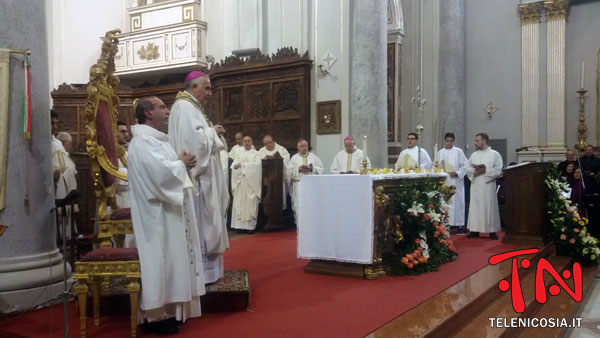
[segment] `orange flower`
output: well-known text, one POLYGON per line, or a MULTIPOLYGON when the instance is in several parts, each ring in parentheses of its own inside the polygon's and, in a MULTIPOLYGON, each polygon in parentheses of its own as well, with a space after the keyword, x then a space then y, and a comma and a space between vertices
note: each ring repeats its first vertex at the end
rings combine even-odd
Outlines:
POLYGON ((439 223, 438 222, 434 222, 433 225, 434 227, 438 227, 439 225, 439 223))
POLYGON ((422 246, 421 248, 420 246, 417 250, 420 252, 424 251, 423 250, 422 246))
POLYGON ((574 228, 573 230, 575 233, 579 233, 580 230, 578 228, 574 228))
POLYGON ((408 266, 407 267, 410 269, 412 269, 414 265, 410 263, 406 265, 408 266))
POLYGON ((420 239, 416 239, 415 242, 416 244, 420 244, 420 239))
POLYGON ((439 231, 435 231, 434 233, 434 237, 437 238, 439 235, 439 231))
POLYGON ((566 235, 564 234, 563 233, 560 237, 561 240, 566 240, 566 235))
POLYGON ((408 265, 408 258, 404 257, 402 257, 401 262, 406 265, 407 263, 408 265))
POLYGON ((434 205, 433 204, 429 204, 428 207, 429 209, 433 209, 434 207, 434 205))
POLYGON ((575 239, 573 238, 572 237, 569 241, 569 243, 574 244, 575 243, 575 239))

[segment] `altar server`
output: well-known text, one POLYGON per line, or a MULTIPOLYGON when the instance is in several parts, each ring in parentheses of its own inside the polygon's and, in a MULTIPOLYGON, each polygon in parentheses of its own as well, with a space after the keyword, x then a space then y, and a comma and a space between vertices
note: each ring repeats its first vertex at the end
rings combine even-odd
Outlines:
POLYGON ((475 146, 477 150, 470 157, 465 165, 467 175, 471 181, 470 202, 467 227, 471 232, 466 236, 470 238, 479 237, 479 232, 489 232, 491 239, 498 239, 496 232, 500 231, 501 227, 496 189, 496 178, 502 174, 503 161, 499 153, 495 151, 488 145, 489 139, 488 135, 484 133, 478 133, 475 137, 475 146))
POLYGON ((456 192, 452 197, 449 204, 449 225, 458 228, 458 234, 462 235, 464 232, 463 228, 465 224, 465 202, 464 179, 466 172, 464 165, 467 159, 464 153, 461 149, 454 146, 455 135, 450 132, 445 134, 445 147, 439 150, 436 157, 438 162, 438 167, 443 169, 449 175, 446 179, 444 184, 448 186, 456 186, 456 192))
POLYGON ((411 170, 416 168, 425 169, 432 169, 432 162, 427 152, 424 148, 418 146, 418 135, 415 133, 409 133, 407 137, 407 142, 408 148, 403 150, 399 155, 396 164, 396 168, 400 169, 404 169, 411 170))

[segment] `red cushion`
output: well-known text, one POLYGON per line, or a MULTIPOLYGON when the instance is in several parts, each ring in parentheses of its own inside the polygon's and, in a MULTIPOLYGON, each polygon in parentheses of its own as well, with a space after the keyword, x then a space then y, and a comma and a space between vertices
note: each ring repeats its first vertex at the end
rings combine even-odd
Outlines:
POLYGON ((99 248, 101 249, 94 250, 88 253, 79 260, 85 262, 108 261, 130 261, 139 260, 137 248, 99 248))
MULTIPOLYGON (((113 121, 107 103, 99 99, 96 118, 96 129, 98 145, 103 146, 105 150, 105 153, 109 161, 116 167, 118 167, 117 152, 117 148, 116 144, 117 140, 113 128, 113 121)), ((116 178, 101 168, 101 173, 103 181, 105 187, 112 186, 115 182, 116 178)))
POLYGON ((110 215, 110 219, 113 220, 131 220, 131 213, 130 208, 122 208, 115 211, 110 215))

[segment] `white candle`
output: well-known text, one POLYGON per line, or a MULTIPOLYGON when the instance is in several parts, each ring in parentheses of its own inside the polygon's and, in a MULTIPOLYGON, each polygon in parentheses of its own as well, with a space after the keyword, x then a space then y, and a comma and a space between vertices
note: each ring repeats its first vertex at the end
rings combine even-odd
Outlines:
POLYGON ((363 138, 363 160, 367 160, 367 137, 366 134, 363 138))
POLYGON ((434 162, 437 162, 438 160, 438 146, 436 142, 434 145, 434 162))
POLYGON ((581 87, 579 88, 583 89, 584 87, 584 68, 585 70, 584 62, 582 62, 581 71, 581 87))

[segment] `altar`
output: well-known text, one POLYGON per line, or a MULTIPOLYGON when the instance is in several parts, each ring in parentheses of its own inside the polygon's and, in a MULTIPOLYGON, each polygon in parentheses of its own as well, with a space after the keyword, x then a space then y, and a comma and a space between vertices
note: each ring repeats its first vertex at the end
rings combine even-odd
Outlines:
MULTIPOLYGON (((431 215, 441 215, 441 210, 447 206, 443 200, 452 196, 452 188, 442 185, 448 174, 435 172, 401 174, 387 173, 364 175, 317 175, 305 176, 300 183, 298 214, 298 257, 313 260, 307 265, 306 272, 321 273, 350 277, 373 279, 384 277, 389 270, 389 266, 404 249, 413 248, 415 243, 409 242, 419 238, 418 233, 430 232, 433 240, 436 230, 428 231, 420 216, 431 215), (405 211, 424 198, 428 200, 422 213, 417 212, 415 217, 408 219, 405 211), (421 228, 416 229, 415 224, 419 224, 421 228)), ((430 227, 443 225, 443 218, 438 222, 432 222, 430 227)), ((435 237, 439 239, 439 231, 435 237)))

